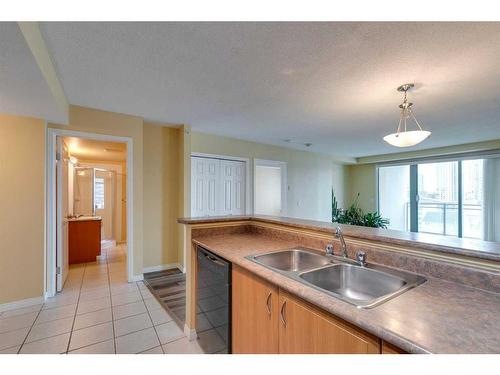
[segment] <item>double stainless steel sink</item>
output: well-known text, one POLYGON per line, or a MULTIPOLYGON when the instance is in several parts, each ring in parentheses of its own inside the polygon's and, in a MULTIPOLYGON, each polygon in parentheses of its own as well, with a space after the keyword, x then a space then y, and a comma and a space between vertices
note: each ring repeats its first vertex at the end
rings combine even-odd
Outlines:
POLYGON ((247 256, 247 259, 280 273, 302 283, 361 308, 372 308, 406 291, 423 283, 427 280, 419 275, 369 263, 362 266, 356 262, 345 257, 323 255, 314 250, 303 248, 295 248, 258 255, 247 256))

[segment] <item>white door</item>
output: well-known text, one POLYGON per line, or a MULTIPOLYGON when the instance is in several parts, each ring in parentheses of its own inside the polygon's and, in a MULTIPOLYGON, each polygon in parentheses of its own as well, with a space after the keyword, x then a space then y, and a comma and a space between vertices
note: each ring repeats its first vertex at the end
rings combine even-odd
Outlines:
POLYGON ((192 184, 191 195, 191 206, 192 216, 196 217, 211 216, 217 216, 218 214, 219 201, 220 197, 219 193, 220 185, 220 161, 216 159, 203 158, 197 157, 192 157, 191 163, 192 173, 191 186, 192 184))
POLYGON ((242 162, 236 161, 220 160, 221 169, 221 181, 222 187, 220 192, 221 196, 221 200, 220 215, 243 215, 245 212, 245 164, 242 162))
POLYGON ((245 212, 245 175, 246 177, 245 163, 238 161, 222 160, 213 158, 197 157, 192 156, 191 161, 192 176, 191 181, 191 215, 194 217, 213 216, 228 215, 243 215, 245 212))
POLYGON ((69 269, 68 242, 68 222, 67 218, 69 213, 68 210, 68 180, 70 177, 68 171, 68 161, 69 157, 67 149, 63 143, 61 137, 56 137, 57 154, 56 169, 56 192, 57 202, 56 219, 57 223, 56 258, 56 264, 57 268, 56 277, 56 289, 59 293, 63 288, 64 283, 67 277, 69 269))
POLYGON ((256 160, 254 172, 254 208, 255 214, 259 215, 286 216, 286 194, 287 190, 286 173, 286 163, 282 162, 260 160, 256 160))

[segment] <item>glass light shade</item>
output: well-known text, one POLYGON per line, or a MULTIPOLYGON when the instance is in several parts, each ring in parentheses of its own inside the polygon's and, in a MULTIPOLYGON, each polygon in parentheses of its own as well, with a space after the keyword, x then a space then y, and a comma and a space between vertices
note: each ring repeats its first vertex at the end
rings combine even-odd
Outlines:
POLYGON ((415 131, 407 131, 403 132, 395 133, 388 135, 383 138, 386 142, 394 146, 399 147, 408 147, 413 146, 423 141, 430 136, 431 132, 423 130, 417 130, 415 131))

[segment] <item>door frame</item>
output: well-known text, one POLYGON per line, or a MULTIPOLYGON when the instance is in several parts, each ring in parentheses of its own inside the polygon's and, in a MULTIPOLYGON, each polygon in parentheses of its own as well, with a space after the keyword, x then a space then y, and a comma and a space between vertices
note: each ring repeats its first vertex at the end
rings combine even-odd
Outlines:
POLYGON ((277 167, 281 169, 281 203, 282 209, 281 216, 287 216, 287 194, 288 190, 287 175, 287 163, 283 161, 270 160, 262 159, 254 159, 253 177, 253 191, 254 211, 255 214, 256 189, 256 178, 255 180, 257 166, 277 167))
POLYGON ((44 260, 44 294, 45 298, 54 296, 56 293, 56 264, 57 224, 56 216, 57 210, 56 205, 57 201, 56 186, 56 140, 58 136, 65 137, 69 136, 82 138, 99 141, 108 141, 125 143, 127 147, 126 169, 127 177, 126 183, 127 189, 126 195, 127 207, 127 275, 129 283, 134 281, 133 268, 134 251, 133 246, 133 138, 129 137, 117 136, 54 128, 47 128, 46 146, 46 184, 47 188, 46 213, 46 243, 47 243, 44 260))
MULTIPOLYGON (((233 161, 239 161, 245 163, 245 214, 250 216, 253 212, 253 208, 251 204, 250 183, 250 159, 248 158, 239 157, 223 155, 212 154, 195 152, 191 152, 190 157, 195 157, 215 159, 233 161)), ((192 166, 189 172, 190 183, 191 185, 192 171, 192 166)), ((190 196, 190 202, 193 196, 190 196)), ((190 195, 193 193, 191 190, 190 195)))
MULTIPOLYGON (((64 231, 68 237, 69 228, 67 219, 63 219, 62 215, 63 211, 63 195, 64 197, 63 188, 64 184, 62 178, 57 178, 63 175, 64 165, 61 163, 56 162, 56 224, 59 232, 56 231, 56 269, 57 267, 57 258, 62 255, 64 251, 61 247, 70 245, 68 241, 64 244, 64 231), (65 223, 66 225, 66 231, 63 230, 65 223), (61 193, 57 196, 57 192, 61 193)), ((66 279, 65 279, 64 275, 68 276, 68 269, 64 272, 56 273, 56 292, 62 291, 63 285, 66 279), (59 284, 61 288, 59 291, 59 284)), ((56 137, 56 154, 60 152, 60 161, 64 161, 64 145, 61 138, 58 143, 56 137)), ((69 255, 69 251, 67 251, 67 255, 69 255)), ((65 263, 69 260, 65 259, 65 263)), ((68 171, 69 174, 69 168, 67 167, 68 171)))

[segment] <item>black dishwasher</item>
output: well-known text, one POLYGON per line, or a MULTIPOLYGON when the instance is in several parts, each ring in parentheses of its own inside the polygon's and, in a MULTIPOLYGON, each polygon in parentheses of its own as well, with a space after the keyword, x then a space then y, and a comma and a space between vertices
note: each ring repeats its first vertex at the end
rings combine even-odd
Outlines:
MULTIPOLYGON (((217 353, 231 353, 231 263, 220 257, 201 247, 197 247, 197 317, 196 330, 200 337, 211 335, 213 339, 209 340, 213 346, 214 340, 219 341, 219 345, 215 348, 217 353)), ((199 343, 203 347, 205 341, 200 338, 199 343)), ((213 348, 202 348, 208 351, 213 351, 213 348)))

